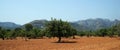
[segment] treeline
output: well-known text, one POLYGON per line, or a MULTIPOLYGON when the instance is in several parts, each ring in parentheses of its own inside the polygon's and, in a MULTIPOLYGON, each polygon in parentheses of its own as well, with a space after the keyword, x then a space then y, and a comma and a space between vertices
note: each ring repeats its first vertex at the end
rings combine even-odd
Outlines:
POLYGON ((75 38, 75 35, 81 36, 85 36, 89 37, 94 36, 98 36, 105 37, 103 36, 116 37, 120 37, 120 24, 114 26, 110 28, 97 30, 95 31, 78 31, 70 25, 67 21, 63 21, 60 19, 61 20, 51 19, 51 21, 47 23, 46 23, 45 27, 40 29, 41 28, 36 28, 31 25, 30 23, 24 25, 24 28, 17 28, 13 30, 7 29, 3 29, 5 28, 0 27, 0 38, 4 40, 7 39, 16 39, 17 37, 21 37, 27 41, 27 39, 31 39, 31 38, 35 39, 39 38, 43 38, 44 36, 49 38, 53 37, 57 37, 58 38, 58 42, 62 41, 61 40, 61 37, 63 37, 67 38, 73 36, 71 37, 75 38))
POLYGON ((44 35, 42 29, 34 28, 33 27, 31 24, 27 24, 26 23, 25 28, 16 28, 13 30, 7 29, 3 29, 5 28, 0 27, 0 38, 4 39, 2 40, 8 39, 12 39, 10 40, 15 39, 18 37, 21 37, 25 39, 26 40, 32 38, 42 38, 44 35))
POLYGON ((120 24, 118 24, 109 28, 102 29, 94 31, 78 31, 77 35, 82 36, 87 36, 88 37, 93 36, 106 37, 104 36, 113 37, 120 37, 120 24))
POLYGON ((60 19, 61 20, 51 19, 51 21, 45 24, 47 25, 45 27, 40 29, 41 28, 37 28, 33 27, 30 23, 24 25, 24 28, 17 28, 13 30, 7 29, 3 29, 5 28, 0 27, 0 38, 4 39, 2 40, 9 39, 16 39, 17 37, 21 37, 25 39, 27 42, 27 40, 32 38, 33 39, 39 38, 43 38, 44 36, 49 38, 53 37, 57 37, 58 38, 58 42, 62 41, 61 40, 61 37, 66 37, 67 38, 71 36, 73 36, 74 39, 76 37, 74 37, 77 33, 76 29, 73 28, 68 22, 64 21, 63 21, 60 19))

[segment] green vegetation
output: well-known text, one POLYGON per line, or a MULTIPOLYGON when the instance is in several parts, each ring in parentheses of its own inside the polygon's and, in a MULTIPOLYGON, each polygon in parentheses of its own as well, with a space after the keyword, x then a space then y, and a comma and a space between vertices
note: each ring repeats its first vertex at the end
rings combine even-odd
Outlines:
POLYGON ((107 36, 112 37, 120 37, 120 24, 118 24, 109 28, 102 29, 96 30, 93 31, 93 30, 88 31, 84 30, 77 31, 76 29, 71 26, 69 22, 63 21, 60 19, 61 20, 51 19, 51 21, 47 22, 45 26, 42 28, 38 28, 34 27, 31 23, 30 25, 29 23, 24 25, 24 27, 12 29, 13 30, 7 29, 3 29, 5 28, 0 27, 0 38, 4 40, 7 39, 12 39, 10 40, 15 39, 17 38, 15 37, 20 37, 25 38, 26 42, 28 38, 29 39, 34 39, 46 37, 50 38, 53 37, 57 37, 58 38, 58 42, 61 42, 61 38, 63 37, 67 38, 72 36, 73 38, 74 39, 75 39, 75 35, 83 37, 84 36, 90 37, 93 36, 98 36, 103 37, 107 36))
POLYGON ((6 38, 7 34, 6 35, 6 30, 0 28, 0 38, 2 38, 4 40, 6 38))
POLYGON ((26 31, 24 35, 25 35, 25 39, 27 42, 27 38, 32 36, 31 32, 33 28, 34 27, 30 24, 25 24, 25 29, 26 31))
POLYGON ((59 39, 58 42, 61 42, 61 37, 66 37, 73 36, 75 38, 74 36, 76 32, 76 30, 72 28, 70 24, 67 22, 65 22, 61 20, 52 19, 49 23, 46 24, 46 28, 48 32, 49 35, 53 37, 57 37, 59 39))
POLYGON ((88 36, 86 37, 94 36, 98 36, 103 37, 107 36, 112 37, 118 37, 119 36, 120 38, 120 24, 113 26, 109 28, 101 29, 94 31, 80 31, 76 34, 79 36, 88 36))

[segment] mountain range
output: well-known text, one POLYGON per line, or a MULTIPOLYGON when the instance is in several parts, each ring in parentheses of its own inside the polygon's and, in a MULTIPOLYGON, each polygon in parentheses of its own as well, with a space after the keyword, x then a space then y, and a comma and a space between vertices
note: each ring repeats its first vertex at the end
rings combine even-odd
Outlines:
POLYGON ((0 27, 7 29, 14 29, 18 27, 21 27, 21 25, 13 23, 14 22, 0 22, 0 27))
MULTIPOLYGON (((105 19, 97 18, 95 19, 91 19, 81 20, 73 22, 69 22, 72 26, 73 27, 79 31, 88 30, 96 30, 104 28, 109 28, 119 23, 120 23, 120 20, 114 19, 116 20, 111 21, 113 20, 105 19)), ((23 26, 25 25, 20 25, 10 22, 0 22, 0 27, 2 27, 8 29, 12 29, 23 26)), ((44 28, 45 24, 46 23, 50 21, 44 20, 35 20, 28 23, 31 23, 34 27, 39 28, 44 28)))
POLYGON ((120 23, 120 21, 116 19, 113 21, 112 21, 108 19, 107 19, 95 18, 97 19, 92 19, 82 20, 74 22, 73 21, 71 25, 76 28, 76 29, 80 31, 81 30, 96 30, 105 28, 109 28, 115 25, 120 23))

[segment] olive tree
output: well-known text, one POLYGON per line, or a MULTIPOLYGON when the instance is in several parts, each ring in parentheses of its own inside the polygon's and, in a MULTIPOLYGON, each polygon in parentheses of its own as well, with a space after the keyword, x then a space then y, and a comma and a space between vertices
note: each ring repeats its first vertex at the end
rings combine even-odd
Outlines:
POLYGON ((50 35, 50 36, 55 37, 59 38, 58 39, 58 42, 61 42, 61 37, 69 37, 73 35, 75 35, 71 33, 72 28, 70 24, 67 22, 61 20, 51 19, 51 21, 46 24, 46 28, 48 32, 50 35))
POLYGON ((29 37, 30 33, 29 35, 30 32, 33 28, 34 27, 30 24, 25 24, 25 32, 26 30, 25 35, 25 39, 27 42, 27 37, 29 37))

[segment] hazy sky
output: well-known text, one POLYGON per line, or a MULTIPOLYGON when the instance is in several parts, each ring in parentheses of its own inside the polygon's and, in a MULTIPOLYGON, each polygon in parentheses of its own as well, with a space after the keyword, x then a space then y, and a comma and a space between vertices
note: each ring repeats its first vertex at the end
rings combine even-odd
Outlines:
POLYGON ((90 18, 105 18, 113 20, 114 19, 120 19, 120 0, 0 0, 0 22, 13 22, 19 24, 24 24, 34 20, 45 19, 50 20, 51 18, 51 17, 59 19, 61 18, 63 20, 67 21, 71 21, 84 20, 90 18))

